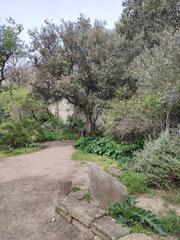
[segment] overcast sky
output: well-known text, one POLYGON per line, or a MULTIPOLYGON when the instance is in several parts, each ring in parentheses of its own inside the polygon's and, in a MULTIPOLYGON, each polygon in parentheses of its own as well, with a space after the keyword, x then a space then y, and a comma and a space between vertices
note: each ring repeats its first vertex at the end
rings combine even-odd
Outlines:
POLYGON ((0 19, 4 22, 6 18, 11 17, 15 19, 17 23, 23 24, 24 28, 22 35, 23 39, 28 42, 29 38, 26 30, 31 29, 35 26, 39 26, 43 23, 44 19, 51 19, 55 22, 59 22, 61 19, 70 20, 74 20, 78 17, 80 13, 82 13, 87 16, 94 20, 95 18, 107 21, 107 28, 113 28, 114 22, 117 21, 122 12, 122 0, 0 0, 0 19))

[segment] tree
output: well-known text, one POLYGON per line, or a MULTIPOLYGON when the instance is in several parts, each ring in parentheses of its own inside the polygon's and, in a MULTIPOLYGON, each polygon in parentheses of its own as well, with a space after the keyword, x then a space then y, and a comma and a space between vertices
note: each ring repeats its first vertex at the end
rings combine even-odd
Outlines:
POLYGON ((22 25, 18 24, 16 24, 14 20, 11 18, 9 19, 8 20, 8 24, 6 25, 0 25, 0 87, 5 79, 5 73, 7 72, 8 64, 9 61, 12 56, 20 53, 22 49, 22 42, 19 37, 19 36, 23 29, 22 25))
POLYGON ((179 30, 175 33, 171 30, 167 31, 164 31, 159 38, 160 40, 160 45, 155 47, 151 50, 147 49, 140 55, 136 58, 131 66, 131 75, 138 79, 138 94, 141 95, 153 94, 159 97, 161 101, 161 106, 165 113, 164 118, 162 121, 165 125, 167 131, 171 125, 171 117, 173 117, 172 110, 176 108, 176 113, 177 115, 175 120, 177 126, 177 124, 180 112, 178 114, 178 106, 180 103, 180 67, 180 45, 178 41, 179 35, 179 30))
POLYGON ((38 62, 42 62, 42 68, 39 68, 39 74, 43 74, 42 81, 45 75, 47 76, 50 89, 52 89, 52 95, 58 98, 63 97, 80 110, 85 116, 87 121, 88 131, 91 135, 94 133, 96 126, 96 122, 99 116, 106 105, 106 100, 114 97, 116 87, 120 86, 125 84, 121 80, 123 70, 121 66, 121 61, 116 56, 117 36, 113 33, 107 30, 104 23, 96 20, 92 25, 90 21, 91 20, 81 15, 76 22, 62 22, 60 26, 50 25, 46 23, 46 27, 42 27, 39 33, 36 32, 30 33, 33 38, 32 44, 35 50, 36 46, 40 46, 38 53, 38 62), (53 39, 56 39, 56 52, 49 51, 50 48, 45 44, 48 42, 43 39, 46 32, 46 39, 52 39, 52 32, 55 33, 53 39), (44 55, 45 51, 47 53, 46 58, 44 55), (51 31, 48 30, 50 27, 51 31))
POLYGON ((141 35, 143 41, 145 46, 149 48, 153 47, 153 46, 159 42, 158 39, 159 33, 162 32, 166 28, 172 28, 177 31, 179 23, 179 0, 158 0, 160 1, 152 0, 124 0, 123 4, 124 8, 122 16, 119 21, 116 25, 116 29, 118 33, 123 34, 125 38, 131 41, 139 35, 141 35))

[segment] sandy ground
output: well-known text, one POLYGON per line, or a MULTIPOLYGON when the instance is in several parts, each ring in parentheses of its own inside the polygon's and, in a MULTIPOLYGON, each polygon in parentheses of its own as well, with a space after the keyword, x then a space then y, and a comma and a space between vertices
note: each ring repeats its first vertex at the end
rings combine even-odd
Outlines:
POLYGON ((73 151, 72 145, 70 142, 65 144, 52 144, 49 148, 33 153, 4 159, 0 159, 0 240, 85 240, 84 236, 74 227, 55 215, 54 208, 58 194, 60 181, 68 180, 72 180, 74 185, 82 186, 82 188, 87 185, 87 171, 86 166, 75 161, 71 161, 70 157, 73 151), (52 224, 51 220, 55 217, 56 221, 52 224))

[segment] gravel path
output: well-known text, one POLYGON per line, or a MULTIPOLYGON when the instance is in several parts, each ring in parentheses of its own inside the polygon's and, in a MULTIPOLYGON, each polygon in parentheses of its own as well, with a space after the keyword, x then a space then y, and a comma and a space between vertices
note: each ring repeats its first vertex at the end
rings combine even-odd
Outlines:
POLYGON ((87 171, 86 166, 75 161, 71 161, 70 157, 73 151, 72 145, 71 143, 61 144, 56 143, 48 148, 31 154, 17 156, 4 159, 0 159, 0 240, 85 240, 84 236, 73 226, 64 221, 62 218, 56 216, 54 210, 55 203, 57 199, 59 188, 59 182, 62 180, 72 180, 74 185, 83 186, 87 185, 87 171), (51 220, 55 217, 56 221, 52 224, 51 220))

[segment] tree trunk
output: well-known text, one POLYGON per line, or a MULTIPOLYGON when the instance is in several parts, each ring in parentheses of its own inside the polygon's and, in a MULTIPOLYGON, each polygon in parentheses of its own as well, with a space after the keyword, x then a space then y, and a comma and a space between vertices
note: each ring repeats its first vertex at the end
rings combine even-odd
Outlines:
POLYGON ((92 136, 93 135, 94 135, 96 128, 96 122, 93 117, 92 114, 88 114, 87 116, 86 114, 87 126, 87 134, 92 136))

